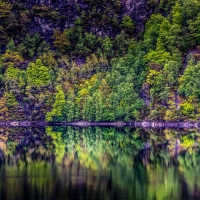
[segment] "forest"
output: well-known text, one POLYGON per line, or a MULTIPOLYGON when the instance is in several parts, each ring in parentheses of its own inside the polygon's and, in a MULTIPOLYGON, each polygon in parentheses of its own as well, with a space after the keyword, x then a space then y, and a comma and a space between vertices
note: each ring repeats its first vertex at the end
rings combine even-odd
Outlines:
POLYGON ((66 17, 58 7, 41 4, 28 5, 22 1, 0 1, 0 121, 21 120, 57 122, 64 121, 69 122, 83 120, 95 122, 104 121, 159 120, 171 121, 198 120, 200 116, 200 9, 200 0, 148 0, 147 5, 151 11, 150 15, 142 19, 145 26, 140 25, 140 21, 134 21, 131 15, 122 13, 123 2, 119 0, 85 0, 88 9, 77 7, 79 14, 67 20, 72 20, 70 27, 57 28, 56 21, 63 21, 66 17), (47 32, 41 32, 39 28, 31 29, 31 25, 37 19, 47 32), (43 23, 43 19, 55 22, 55 26, 51 27, 43 23))

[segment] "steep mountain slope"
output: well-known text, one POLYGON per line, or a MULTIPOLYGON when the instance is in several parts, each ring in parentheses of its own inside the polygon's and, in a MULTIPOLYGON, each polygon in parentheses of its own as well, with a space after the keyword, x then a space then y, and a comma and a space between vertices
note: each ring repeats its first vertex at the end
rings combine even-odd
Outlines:
POLYGON ((15 0, 11 1, 0 1, 0 87, 1 97, 0 102, 1 120, 25 119, 32 120, 63 121, 85 120, 94 121, 137 120, 142 119, 173 120, 198 119, 200 110, 199 97, 200 97, 199 50, 200 1, 196 0, 189 1, 185 0, 160 0, 106 0, 54 1, 15 0))

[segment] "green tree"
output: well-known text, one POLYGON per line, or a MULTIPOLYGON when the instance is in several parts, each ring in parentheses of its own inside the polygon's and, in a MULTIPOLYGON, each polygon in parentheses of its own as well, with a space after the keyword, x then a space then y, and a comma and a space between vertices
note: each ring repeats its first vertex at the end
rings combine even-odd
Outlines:
POLYGON ((167 47, 169 43, 169 34, 170 26, 171 26, 168 20, 166 19, 164 19, 161 24, 160 27, 157 40, 156 46, 156 50, 161 51, 163 51, 167 50, 167 47))
POLYGON ((37 59, 35 63, 29 63, 29 65, 27 69, 27 80, 29 85, 32 86, 39 86, 37 87, 43 86, 47 86, 50 82, 51 77, 50 76, 49 71, 47 67, 43 65, 42 61, 39 59, 37 59))
POLYGON ((66 102, 64 110, 64 113, 66 117, 66 120, 69 122, 73 121, 75 117, 75 112, 76 106, 75 101, 75 97, 74 93, 70 92, 69 92, 67 96, 66 102))
POLYGON ((200 15, 198 15, 196 20, 188 20, 190 35, 193 39, 194 41, 194 43, 199 44, 200 44, 200 15))
POLYGON ((10 93, 6 92, 5 91, 4 96, 6 100, 6 105, 8 109, 10 109, 19 105, 19 104, 16 99, 12 92, 8 92, 10 93))
POLYGON ((166 62, 169 62, 167 61, 172 60, 171 54, 168 52, 161 50, 157 50, 155 51, 149 51, 148 54, 145 55, 144 60, 147 63, 154 63, 158 64, 162 66, 164 66, 166 62))
POLYGON ((8 67, 5 72, 4 77, 5 82, 6 90, 11 91, 20 92, 22 89, 22 93, 25 88, 26 84, 26 72, 23 70, 21 70, 17 68, 14 68, 12 65, 8 67))
POLYGON ((39 56, 45 53, 48 53, 50 50, 50 46, 46 41, 42 41, 40 45, 37 50, 37 55, 39 56))
POLYGON ((83 107, 83 111, 82 113, 83 119, 90 121, 95 121, 95 107, 93 98, 91 96, 87 96, 84 103, 83 107))
POLYGON ((179 81, 180 85, 178 89, 179 93, 183 96, 184 96, 188 98, 193 98, 199 101, 200 95, 200 63, 198 62, 197 64, 189 63, 189 64, 186 68, 183 75, 180 77, 179 81))
POLYGON ((96 121, 98 122, 103 120, 103 94, 99 91, 98 91, 93 94, 93 98, 95 110, 95 121, 96 121))
POLYGON ((134 34, 133 33, 135 29, 135 26, 133 20, 129 17, 131 16, 125 15, 122 19, 121 26, 122 30, 123 28, 125 32, 130 34, 134 34))
POLYGON ((114 45, 116 48, 116 54, 120 56, 122 56, 127 52, 129 43, 130 42, 128 38, 126 36, 124 31, 120 31, 122 32, 118 35, 116 37, 114 41, 114 45))
POLYGON ((57 91, 55 95, 55 100, 52 107, 53 107, 51 111, 47 113, 46 118, 47 121, 62 121, 66 120, 65 115, 65 113, 63 113, 65 109, 64 109, 66 105, 66 102, 65 95, 63 91, 61 86, 59 84, 56 88, 57 91))
POLYGON ((7 50, 12 51, 10 52, 15 52, 16 51, 16 47, 13 39, 11 39, 9 43, 7 45, 7 50))
POLYGON ((184 115, 192 117, 194 114, 194 105, 190 104, 192 103, 186 102, 181 104, 180 105, 180 109, 181 111, 184 115))
POLYGON ((9 50, 7 50, 2 56, 3 65, 6 67, 9 67, 7 66, 12 65, 16 67, 21 67, 22 62, 24 61, 20 54, 18 53, 20 52, 13 52, 9 50))
POLYGON ((145 42, 147 45, 148 50, 153 49, 151 50, 155 50, 158 36, 159 35, 160 27, 162 23, 165 19, 162 15, 158 14, 152 14, 150 18, 147 22, 145 28, 144 38, 145 42))
POLYGON ((24 40, 19 46, 19 51, 23 56, 31 58, 34 56, 35 56, 38 46, 39 48, 40 42, 40 38, 39 34, 36 34, 32 36, 28 34, 27 34, 24 40))
POLYGON ((113 46, 112 42, 110 38, 106 36, 105 39, 104 39, 102 44, 103 52, 108 58, 112 57, 114 55, 113 46))
POLYGON ((177 24, 181 25, 182 23, 182 15, 183 11, 181 6, 177 1, 174 7, 173 5, 173 7, 171 12, 172 16, 172 22, 173 24, 177 24))
POLYGON ((59 51, 64 54, 64 52, 65 54, 69 45, 70 47, 70 43, 66 36, 65 32, 61 33, 59 30, 55 29, 53 33, 53 37, 54 41, 53 44, 54 42, 54 47, 59 51))

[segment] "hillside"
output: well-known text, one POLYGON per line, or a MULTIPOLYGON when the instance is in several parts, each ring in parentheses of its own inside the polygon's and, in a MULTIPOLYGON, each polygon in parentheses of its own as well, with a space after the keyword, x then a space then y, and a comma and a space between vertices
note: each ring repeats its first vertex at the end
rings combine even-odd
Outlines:
POLYGON ((0 1, 0 121, 15 120, 23 120, 70 121, 85 120, 89 121, 146 120, 164 120, 168 121, 187 120, 198 120, 200 116, 200 62, 200 13, 200 0, 194 0, 102 0, 68 0, 64 1, 58 0, 36 0, 0 1))

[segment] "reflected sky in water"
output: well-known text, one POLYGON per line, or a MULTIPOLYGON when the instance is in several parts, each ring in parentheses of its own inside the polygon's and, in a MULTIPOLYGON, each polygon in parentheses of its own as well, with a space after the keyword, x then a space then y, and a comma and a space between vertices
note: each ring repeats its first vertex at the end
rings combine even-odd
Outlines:
POLYGON ((186 200, 190 200, 200 199, 200 133, 192 130, 188 132, 181 130, 151 130, 133 129, 89 127, 85 129, 69 127, 24 128, 11 128, 5 127, 0 129, 0 199, 5 200, 36 200, 53 200, 58 199, 62 200, 66 199, 73 200, 108 200, 113 199, 118 200, 166 200, 186 200))

